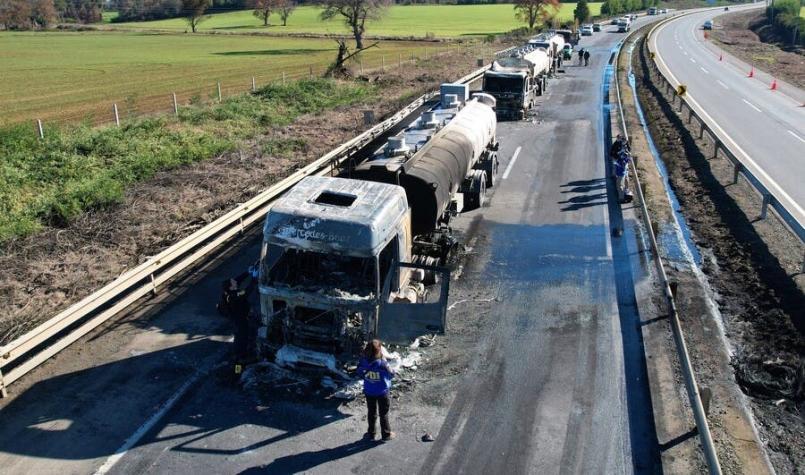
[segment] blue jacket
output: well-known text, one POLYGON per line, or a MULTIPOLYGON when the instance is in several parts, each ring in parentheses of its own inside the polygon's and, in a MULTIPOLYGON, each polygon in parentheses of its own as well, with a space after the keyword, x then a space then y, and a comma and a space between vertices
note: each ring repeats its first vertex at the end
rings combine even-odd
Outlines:
POLYGON ((364 394, 368 396, 382 396, 388 394, 391 387, 391 383, 394 373, 388 365, 387 361, 380 359, 369 361, 365 358, 361 358, 358 368, 358 375, 363 377, 364 385, 364 394))

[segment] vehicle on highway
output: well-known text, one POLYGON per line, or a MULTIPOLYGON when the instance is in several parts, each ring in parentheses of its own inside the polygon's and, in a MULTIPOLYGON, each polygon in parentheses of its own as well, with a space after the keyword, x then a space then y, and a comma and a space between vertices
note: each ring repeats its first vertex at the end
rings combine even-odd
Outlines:
POLYGON ((582 36, 592 36, 593 34, 593 26, 589 24, 585 25, 583 25, 580 30, 582 36))
POLYGON ((594 32, 598 32, 602 31, 602 23, 598 22, 600 23, 594 23, 593 26, 593 30, 594 32))
POLYGON ((647 15, 655 15, 658 13, 658 9, 655 7, 650 7, 647 11, 647 15))
POLYGON ((570 33, 569 30, 559 30, 555 32, 549 32, 543 33, 532 38, 528 42, 527 47, 532 48, 542 48, 547 52, 552 68, 560 66, 563 58, 563 52, 565 44, 576 44, 566 40, 567 36, 559 32, 565 32, 570 33))
POLYGON ((729 6, 725 6, 724 9, 724 11, 729 11, 729 6))
POLYGON ((573 51, 573 46, 569 44, 565 44, 562 50, 562 56, 563 60, 570 60, 572 59, 573 51))
POLYGON ((610 25, 617 25, 619 20, 619 18, 612 18, 610 21, 610 25))
POLYGON ((628 18, 624 17, 622 17, 618 19, 618 32, 626 32, 630 31, 631 26, 631 22, 628 18))
POLYGON ((711 20, 706 20, 703 24, 702 28, 704 29, 702 30, 712 30, 713 28, 713 21, 711 20))
POLYGON ((580 37, 579 33, 568 29, 560 29, 553 32, 553 33, 562 37, 565 43, 568 43, 575 46, 578 42, 580 37))
MULTIPOLYGON (((528 45, 524 50, 516 51, 508 57, 495 60, 490 68, 484 73, 482 91, 496 98, 496 115, 500 118, 525 119, 527 114, 535 105, 536 97, 543 94, 547 84, 547 77, 550 72, 551 61, 545 48, 528 45)), ((570 47, 572 57, 572 47, 566 44, 561 53, 564 57, 566 47, 570 47)))
POLYGON ((496 133, 495 98, 481 92, 471 96, 467 84, 442 84, 439 101, 346 174, 350 177, 307 176, 275 202, 265 218, 258 274, 261 323, 257 333, 258 353, 282 366, 299 368, 310 367, 341 374, 342 362, 353 359, 365 340, 378 337, 389 343, 409 342, 419 335, 444 332, 450 272, 442 266, 458 245, 448 225, 452 215, 483 205, 487 187, 493 186, 498 166, 496 133))

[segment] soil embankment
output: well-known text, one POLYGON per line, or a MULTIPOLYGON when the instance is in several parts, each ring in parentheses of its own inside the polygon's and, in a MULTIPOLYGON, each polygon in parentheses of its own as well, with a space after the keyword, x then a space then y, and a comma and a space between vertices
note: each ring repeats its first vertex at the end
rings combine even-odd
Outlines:
POLYGON ((751 431, 734 416, 745 398, 731 394, 736 382, 746 396, 774 468, 780 473, 803 473, 805 469, 805 422, 801 415, 805 405, 805 337, 803 278, 800 272, 802 245, 777 219, 758 220, 761 199, 744 179, 732 185, 732 166, 724 159, 710 159, 709 144, 690 131, 652 81, 646 64, 648 52, 643 48, 635 58, 635 70, 638 92, 654 141, 668 171, 671 183, 695 243, 703 257, 701 268, 711 289, 702 289, 694 274, 677 266, 670 266, 670 277, 679 283, 677 301, 700 385, 712 387, 714 396, 710 417, 712 428, 724 465, 742 471, 748 470, 741 454, 745 439, 752 437, 751 431), (722 322, 706 317, 711 297, 716 302, 722 322), (721 322, 731 347, 725 349, 718 339, 721 322))
POLYGON ((758 68, 795 86, 805 89, 805 53, 802 49, 790 48, 780 44, 780 39, 774 35, 763 11, 752 10, 747 12, 725 14, 717 17, 716 21, 719 27, 713 31, 712 36, 719 45, 732 54, 749 64, 753 64, 758 68))

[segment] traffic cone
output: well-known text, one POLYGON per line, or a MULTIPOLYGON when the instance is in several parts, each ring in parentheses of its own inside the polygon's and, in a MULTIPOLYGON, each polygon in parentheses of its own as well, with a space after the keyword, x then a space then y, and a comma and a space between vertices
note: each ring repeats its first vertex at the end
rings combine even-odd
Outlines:
POLYGON ((777 90, 777 83, 776 79, 773 79, 771 85, 770 89, 773 90, 771 91, 777 90))
POLYGON ((753 78, 754 76, 754 66, 752 66, 750 71, 748 75, 749 78, 753 78))

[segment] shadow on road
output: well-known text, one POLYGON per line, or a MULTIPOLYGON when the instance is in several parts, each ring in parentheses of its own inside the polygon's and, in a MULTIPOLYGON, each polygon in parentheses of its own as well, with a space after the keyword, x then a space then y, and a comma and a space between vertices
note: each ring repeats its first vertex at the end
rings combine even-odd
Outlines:
POLYGON ((241 472, 241 475, 272 474, 283 473, 299 473, 308 471, 320 465, 340 459, 374 448, 381 444, 380 442, 364 441, 356 441, 341 446, 317 451, 308 451, 282 457, 276 459, 269 464, 264 466, 250 468, 241 472))

